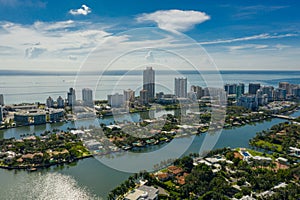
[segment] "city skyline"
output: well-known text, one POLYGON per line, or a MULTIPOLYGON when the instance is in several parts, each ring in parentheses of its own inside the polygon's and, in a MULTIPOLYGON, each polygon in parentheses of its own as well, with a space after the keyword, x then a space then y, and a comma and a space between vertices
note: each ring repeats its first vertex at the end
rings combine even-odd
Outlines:
MULTIPOLYGON (((193 39, 195 43, 201 45, 214 61, 220 70, 272 70, 276 69, 299 70, 299 18, 298 9, 300 2, 295 0, 285 1, 280 0, 269 2, 254 1, 248 2, 225 1, 219 0, 212 5, 208 0, 200 2, 193 0, 187 2, 173 1, 138 2, 118 1, 86 1, 80 2, 69 1, 65 2, 37 0, 14 1, 0 0, 0 7, 0 34, 1 48, 0 46, 1 69, 55 71, 76 71, 92 50, 101 44, 101 54, 96 55, 113 58, 119 56, 122 51, 142 47, 153 47, 163 49, 180 49, 183 45, 176 36, 169 34, 154 38, 149 37, 144 40, 136 40, 132 38, 140 31, 133 32, 133 37, 126 37, 126 33, 120 33, 140 28, 151 27, 173 33, 180 32, 193 39), (123 47, 116 51, 116 46, 123 47)), ((150 50, 144 53, 145 61, 154 62, 160 57, 150 50)), ((127 63, 120 64, 116 69, 130 69, 135 66, 134 58, 127 63)), ((105 70, 108 60, 102 59, 97 60, 101 70, 105 70)), ((193 50, 186 46, 186 51, 193 55, 193 50)), ((168 65, 178 70, 180 66, 168 65)), ((204 65, 205 69, 210 70, 210 66, 204 65)), ((99 70, 97 67, 90 70, 99 70)))

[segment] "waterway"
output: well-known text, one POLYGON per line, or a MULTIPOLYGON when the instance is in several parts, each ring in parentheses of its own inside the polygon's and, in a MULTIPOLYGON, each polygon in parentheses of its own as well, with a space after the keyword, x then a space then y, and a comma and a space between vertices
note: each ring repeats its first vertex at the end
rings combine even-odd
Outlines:
MULTIPOLYGON (((141 166, 146 166, 150 169, 153 169, 154 161, 165 160, 173 157, 179 153, 188 154, 192 152, 198 152, 206 136, 204 133, 203 135, 181 138, 177 138, 172 141, 173 145, 165 145, 169 148, 162 147, 163 151, 159 154, 151 154, 153 159, 147 159, 147 155, 152 152, 156 152, 158 147, 154 147, 146 152, 136 153, 129 152, 120 156, 112 155, 100 158, 90 158, 82 160, 73 165, 69 166, 52 167, 48 169, 40 170, 37 172, 29 172, 21 170, 8 170, 0 169, 0 200, 15 199, 101 199, 106 197, 109 191, 118 185, 131 174, 123 171, 116 170, 114 164, 118 162, 120 170, 130 168, 137 169, 141 166), (113 167, 108 167, 109 163, 112 163, 113 167), (183 147, 188 147, 186 151, 183 147)), ((253 125, 248 125, 237 128, 223 130, 214 148, 231 147, 249 147, 248 141, 258 132, 269 128, 275 124, 286 121, 285 120, 274 118, 274 119, 253 125)), ((8 138, 11 137, 17 137, 27 131, 38 133, 55 128, 67 128, 75 125, 71 122, 66 123, 50 124, 40 126, 30 127, 22 127, 1 131, 2 137, 8 138)), ((113 118, 101 119, 106 121, 106 123, 110 123, 113 118)), ((300 116, 300 111, 296 111, 292 116, 300 116)), ((135 120, 139 120, 138 113, 135 120)))

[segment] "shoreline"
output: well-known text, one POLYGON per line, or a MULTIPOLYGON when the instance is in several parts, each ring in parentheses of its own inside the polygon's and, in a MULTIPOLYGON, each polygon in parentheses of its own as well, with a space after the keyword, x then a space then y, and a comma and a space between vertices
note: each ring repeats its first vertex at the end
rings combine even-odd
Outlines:
POLYGON ((65 165, 67 163, 71 163, 75 161, 76 162, 80 160, 82 160, 88 158, 94 157, 95 156, 91 154, 91 155, 82 156, 78 158, 76 158, 71 161, 72 160, 68 161, 65 161, 54 163, 43 165, 32 166, 28 165, 24 166, 20 165, 22 166, 10 166, 12 167, 5 165, 7 166, 0 165, 1 170, 2 169, 13 170, 21 170, 36 171, 38 169, 44 169, 52 166, 59 165, 65 165), (36 170, 31 170, 31 169, 35 169, 36 170))

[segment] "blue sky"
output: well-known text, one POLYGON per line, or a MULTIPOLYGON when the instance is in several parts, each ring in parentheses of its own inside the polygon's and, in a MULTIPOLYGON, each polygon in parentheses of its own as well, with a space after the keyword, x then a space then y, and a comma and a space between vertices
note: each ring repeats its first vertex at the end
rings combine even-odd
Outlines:
MULTIPOLYGON (((275 69, 282 70, 298 70, 300 61, 300 15, 298 9, 300 5, 299 0, 265 1, 252 0, 248 1, 174 0, 113 0, 109 1, 95 0, 76 1, 72 0, 59 1, 55 0, 0 0, 0 56, 1 60, 0 69, 6 69, 57 70, 70 71, 78 69, 86 59, 91 51, 101 50, 101 55, 105 56, 98 64, 104 67, 110 59, 115 57, 132 48, 144 46, 156 48, 158 43, 160 48, 178 48, 179 38, 172 34, 179 32, 189 37, 202 46, 214 61, 219 69, 227 70, 236 69, 246 70, 257 69, 271 70, 275 69), (157 38, 152 35, 138 41, 131 40, 139 34, 131 29, 152 27, 171 32, 163 38, 157 38), (125 31, 130 31, 130 37, 126 37, 125 31), (119 50, 111 49, 113 44, 119 50)), ((126 66, 138 64, 128 62, 126 66)), ((146 58, 152 52, 146 52, 146 58)), ((98 61, 87 59, 93 63, 98 61)), ((124 65, 117 68, 126 68, 124 65)))

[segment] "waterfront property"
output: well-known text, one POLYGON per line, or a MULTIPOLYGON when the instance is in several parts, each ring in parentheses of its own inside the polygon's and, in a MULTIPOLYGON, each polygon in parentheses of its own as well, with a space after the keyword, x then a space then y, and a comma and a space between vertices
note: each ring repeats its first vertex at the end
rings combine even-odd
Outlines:
POLYGON ((34 136, 26 137, 22 139, 8 139, 0 140, 0 167, 10 169, 34 169, 67 162, 72 162, 72 161, 91 156, 90 152, 86 148, 78 135, 67 132, 60 132, 50 134, 49 132, 45 132, 42 136, 34 136))
POLYGON ((47 109, 43 110, 39 109, 35 109, 33 110, 18 110, 18 111, 14 113, 14 120, 17 126, 36 125, 44 124, 48 122, 56 122, 61 121, 64 117, 64 110, 62 109, 47 109))
MULTIPOLYGON (((232 150, 228 148, 213 150, 203 157, 197 157, 197 155, 192 155, 183 157, 174 161, 173 165, 153 173, 146 174, 146 172, 135 175, 135 179, 144 181, 148 187, 157 188, 159 199, 249 199, 250 195, 254 199, 267 199, 271 197, 277 198, 285 188, 294 188, 287 194, 291 200, 295 197, 299 197, 300 187, 298 183, 300 176, 300 167, 299 163, 293 163, 293 165, 285 165, 277 162, 279 159, 286 162, 285 158, 280 157, 275 160, 269 157, 256 156, 261 153, 251 150, 254 157, 245 149, 241 149, 239 153, 239 149, 232 150), (237 155, 241 154, 252 157, 247 162, 237 155)), ((134 190, 130 189, 125 195, 125 200, 128 195, 130 199, 138 199, 137 196, 141 197, 144 193, 136 189, 140 186, 136 186, 134 190)), ((109 194, 109 199, 117 198, 123 200, 123 195, 120 187, 109 194)), ((121 188, 126 191, 125 185, 121 188)), ((132 177, 124 183, 132 180, 132 177)))

